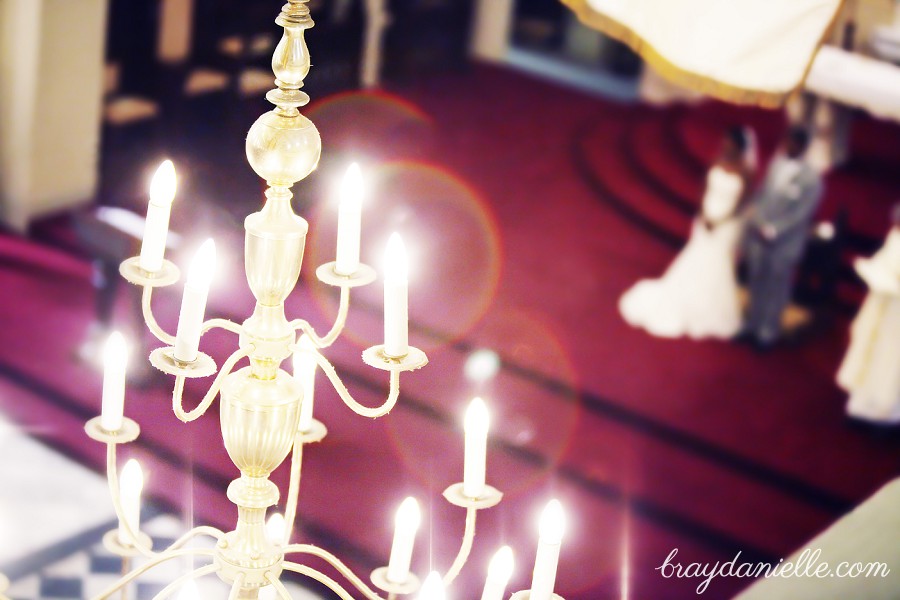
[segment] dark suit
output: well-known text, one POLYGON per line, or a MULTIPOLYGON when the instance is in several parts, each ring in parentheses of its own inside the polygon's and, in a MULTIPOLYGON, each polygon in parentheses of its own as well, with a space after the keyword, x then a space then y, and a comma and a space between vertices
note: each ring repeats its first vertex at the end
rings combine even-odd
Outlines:
POLYGON ((806 163, 801 163, 798 168, 791 168, 787 157, 778 157, 772 161, 763 185, 754 197, 754 211, 748 222, 745 241, 745 251, 749 274, 750 303, 744 329, 762 343, 772 343, 779 337, 782 311, 790 299, 794 271, 803 254, 807 241, 810 222, 817 209, 823 190, 821 176, 806 163), (768 239, 760 232, 764 228, 774 229, 774 237, 768 239))

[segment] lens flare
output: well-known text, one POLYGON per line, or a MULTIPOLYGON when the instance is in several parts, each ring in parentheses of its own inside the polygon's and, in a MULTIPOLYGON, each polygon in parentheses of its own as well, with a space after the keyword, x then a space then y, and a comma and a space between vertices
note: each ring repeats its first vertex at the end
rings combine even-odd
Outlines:
MULTIPOLYGON (((361 261, 376 268, 382 263, 381 248, 392 231, 402 231, 405 243, 411 249, 409 302, 411 343, 427 351, 446 345, 465 336, 483 316, 496 294, 500 273, 501 259, 499 231, 488 203, 465 181, 442 168, 421 162, 401 161, 368 168, 371 187, 368 209, 362 223, 361 261)), ((310 231, 307 260, 316 265, 334 260, 336 221, 328 199, 322 199, 311 217, 319 226, 310 231)), ((379 323, 359 321, 349 323, 344 335, 365 347, 380 343, 379 323)), ((354 293, 359 310, 379 316, 382 300, 377 286, 367 286, 354 293)), ((313 293, 326 321, 337 313, 331 292, 319 285, 311 285, 313 293)))

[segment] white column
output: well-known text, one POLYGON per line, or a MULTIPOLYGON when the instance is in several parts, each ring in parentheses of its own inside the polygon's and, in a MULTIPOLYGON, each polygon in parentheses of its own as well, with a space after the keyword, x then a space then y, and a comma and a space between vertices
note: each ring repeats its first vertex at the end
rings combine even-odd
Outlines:
POLYGON ((504 60, 508 49, 514 6, 514 0, 477 0, 476 4, 471 38, 470 51, 474 57, 490 61, 498 62, 504 60))
POLYGON ((364 4, 366 19, 363 48, 361 60, 360 82, 362 87, 368 89, 379 86, 383 51, 383 38, 385 30, 390 23, 390 19, 385 0, 365 0, 364 4))
POLYGON ((106 34, 107 0, 0 0, 0 220, 19 230, 24 230, 31 218, 92 201, 96 190, 102 105, 104 42, 106 34))

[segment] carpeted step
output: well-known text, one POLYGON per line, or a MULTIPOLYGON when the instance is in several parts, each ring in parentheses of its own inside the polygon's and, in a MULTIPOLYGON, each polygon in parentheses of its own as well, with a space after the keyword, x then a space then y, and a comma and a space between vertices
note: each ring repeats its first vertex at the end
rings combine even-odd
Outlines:
POLYGON ((668 126, 681 111, 677 109, 666 109, 649 114, 647 118, 641 120, 629 130, 627 143, 624 149, 636 170, 642 174, 644 180, 655 189, 660 198, 692 218, 698 213, 705 187, 706 169, 699 170, 680 158, 685 152, 674 143, 668 126))

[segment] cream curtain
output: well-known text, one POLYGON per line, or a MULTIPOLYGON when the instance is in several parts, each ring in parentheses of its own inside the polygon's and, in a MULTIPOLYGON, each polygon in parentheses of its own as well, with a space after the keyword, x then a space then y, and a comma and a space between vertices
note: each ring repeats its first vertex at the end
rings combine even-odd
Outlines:
POLYGON ((817 50, 841 7, 841 0, 560 0, 578 15, 584 23, 628 44, 665 77, 692 89, 734 102, 776 106, 781 104, 786 96, 801 85, 817 50))

